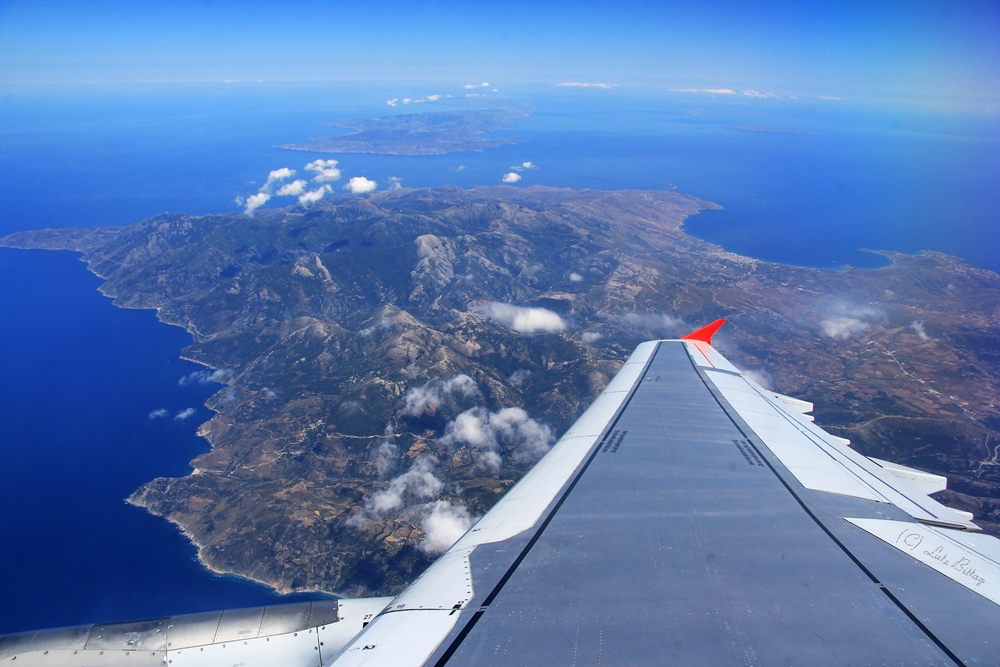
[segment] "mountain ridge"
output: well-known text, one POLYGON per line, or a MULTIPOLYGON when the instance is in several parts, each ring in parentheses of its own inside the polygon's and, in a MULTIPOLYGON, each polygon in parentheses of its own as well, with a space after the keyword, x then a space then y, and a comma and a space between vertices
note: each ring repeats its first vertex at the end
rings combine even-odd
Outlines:
POLYGON ((162 321, 187 328, 194 338, 184 357, 231 374, 228 385, 208 402, 217 415, 199 428, 213 448, 193 461, 193 475, 145 483, 129 500, 175 523, 199 546, 199 556, 210 568, 262 581, 280 590, 323 590, 350 595, 394 592, 419 573, 449 536, 488 509, 598 394, 638 341, 675 336, 720 316, 731 320, 716 342, 730 359, 782 392, 815 402, 817 420, 830 431, 851 438, 861 452, 950 475, 953 488, 941 497, 977 514, 991 533, 1000 525, 1000 477, 990 442, 1000 430, 1000 358, 1000 277, 939 253, 884 253, 893 263, 880 269, 831 271, 781 265, 737 255, 683 233, 685 218, 716 205, 670 191, 606 191, 500 187, 402 190, 332 198, 310 208, 260 209, 253 215, 160 215, 127 227, 20 232, 0 240, 0 245, 77 250, 104 283, 101 290, 122 307, 156 308, 162 321), (472 424, 486 440, 478 443, 460 428, 472 424))

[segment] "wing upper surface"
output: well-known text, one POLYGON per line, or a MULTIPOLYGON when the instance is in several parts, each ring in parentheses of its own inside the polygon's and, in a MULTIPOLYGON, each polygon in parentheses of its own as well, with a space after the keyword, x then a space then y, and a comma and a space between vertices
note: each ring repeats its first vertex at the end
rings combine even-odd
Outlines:
POLYGON ((947 508, 926 495, 942 484, 941 477, 864 457, 811 422, 811 404, 761 389, 704 341, 661 341, 642 345, 597 401, 534 468, 444 556, 392 604, 337 658, 336 665, 599 664, 998 664, 1000 652, 991 642, 999 620, 1000 541, 976 533, 968 515, 947 508), (919 536, 929 554, 910 550, 904 532, 919 536))

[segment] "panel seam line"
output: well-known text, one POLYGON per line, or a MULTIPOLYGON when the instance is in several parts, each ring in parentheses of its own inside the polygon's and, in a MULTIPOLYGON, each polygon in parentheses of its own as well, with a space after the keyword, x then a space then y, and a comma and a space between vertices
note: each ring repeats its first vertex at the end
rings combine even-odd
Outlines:
POLYGON ((442 667, 448 662, 514 573, 535 544, 598 454, 637 392, 660 348, 659 341, 630 390, 629 394, 617 411, 614 417, 596 441, 582 466, 562 493, 535 533, 470 619, 435 663, 433 667, 442 667))
POLYGON ((756 434, 751 438, 726 407, 718 395, 688 352, 689 360, 710 393, 734 426, 761 457, 772 472, 795 500, 815 523, 886 596, 943 652, 960 667, 967 667, 965 663, 955 654, 885 586, 813 512, 758 448, 754 441, 756 434))

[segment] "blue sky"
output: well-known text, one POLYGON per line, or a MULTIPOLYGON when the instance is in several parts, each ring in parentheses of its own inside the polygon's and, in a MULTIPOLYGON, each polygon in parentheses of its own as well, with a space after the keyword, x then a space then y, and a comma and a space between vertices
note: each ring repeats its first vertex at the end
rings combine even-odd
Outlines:
POLYGON ((129 83, 253 81, 372 81, 422 83, 454 83, 485 80, 497 85, 578 81, 616 83, 624 89, 723 88, 948 107, 979 113, 995 113, 1000 106, 1000 2, 702 2, 698 3, 440 2, 233 2, 206 0, 199 2, 0 2, 0 84, 129 83))

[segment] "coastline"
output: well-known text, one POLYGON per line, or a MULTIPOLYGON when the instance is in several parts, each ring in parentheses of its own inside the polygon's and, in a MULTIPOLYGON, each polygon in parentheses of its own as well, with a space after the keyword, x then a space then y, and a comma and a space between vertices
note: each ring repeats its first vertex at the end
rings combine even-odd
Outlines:
MULTIPOLYGON (((125 503, 142 509, 152 516, 160 519, 164 519, 177 528, 180 532, 196 549, 196 560, 204 569, 219 577, 231 577, 264 586, 281 595, 287 595, 298 592, 314 592, 329 595, 334 594, 319 589, 298 591, 284 590, 269 582, 238 573, 215 568, 204 556, 206 546, 199 543, 193 534, 179 522, 171 517, 157 514, 138 498, 144 486, 133 491, 131 495, 123 499, 125 503)), ((161 314, 162 306, 136 306, 120 303, 115 295, 108 292, 106 282, 97 287, 97 291, 106 298, 110 299, 115 307, 127 310, 155 310, 158 322, 170 326, 181 328, 194 337, 195 333, 189 326, 165 319, 161 314)), ((21 247, 4 243, 4 239, 0 239, 0 247, 23 250, 64 251, 79 253, 78 261, 84 264, 89 272, 100 279, 106 281, 106 277, 97 271, 93 266, 94 262, 86 258, 86 251, 73 248, 21 247)), ((204 428, 212 419, 199 424, 196 430, 196 436, 203 439, 208 445, 210 450, 216 447, 204 428)), ((220 370, 203 361, 186 356, 180 349, 177 354, 177 358, 214 370, 220 370)), ((201 405, 218 416, 219 412, 206 402, 201 405)), ((194 467, 189 475, 200 474, 198 469, 194 467)), ((225 390, 221 389, 212 396, 225 390)), ((231 386, 231 382, 224 385, 231 386)))
MULTIPOLYGON (((257 579, 249 575, 217 568, 210 563, 203 554, 208 547, 199 543, 193 534, 182 524, 168 515, 160 515, 153 512, 138 497, 143 488, 141 487, 129 497, 124 499, 125 503, 144 510, 153 517, 165 520, 177 529, 180 534, 195 548, 195 560, 203 568, 214 575, 221 578, 229 578, 265 587, 279 595, 285 596, 302 593, 320 594, 334 598, 338 597, 335 593, 318 589, 301 589, 293 590, 276 586, 273 582, 257 579)), ((192 474, 200 474, 197 470, 192 474)))
MULTIPOLYGON (((901 267, 900 262, 918 264, 923 261, 962 268, 963 272, 996 276, 993 272, 968 265, 960 258, 927 250, 912 256, 892 251, 871 251, 886 257, 890 264, 873 269, 849 267, 837 269, 795 266, 741 255, 726 250, 722 247, 689 234, 683 227, 689 213, 675 225, 673 221, 660 225, 660 221, 652 220, 643 221, 649 228, 642 233, 657 233, 658 229, 668 236, 674 233, 680 235, 672 241, 695 249, 705 256, 701 259, 730 263, 752 272, 805 275, 811 272, 830 275, 865 274, 870 276, 885 275, 901 267)), ((272 582, 256 578, 218 564, 210 563, 207 555, 208 545, 199 542, 195 533, 178 518, 154 511, 142 496, 148 485, 137 488, 126 500, 132 506, 141 507, 154 516, 165 518, 180 529, 183 536, 194 545, 199 563, 215 575, 232 576, 263 585, 282 595, 297 591, 311 591, 333 594, 319 587, 293 589, 280 581, 272 582)), ((94 275, 105 281, 97 290, 104 296, 110 298, 116 307, 131 309, 156 309, 158 322, 182 328, 191 336, 194 345, 212 338, 203 336, 191 321, 184 322, 164 315, 165 304, 161 301, 157 306, 150 302, 150 295, 140 298, 134 295, 130 304, 108 285, 109 278, 96 270, 97 258, 87 258, 89 248, 68 247, 64 245, 48 248, 41 246, 10 246, 9 237, 5 237, 0 244, 9 247, 31 247, 37 249, 64 249, 84 253, 80 258, 94 275)), ((223 419, 227 428, 235 423, 220 416, 221 412, 209 405, 211 399, 204 405, 215 413, 214 417, 198 426, 198 436, 204 438, 212 453, 218 447, 208 426, 213 420, 223 419)), ((568 191, 539 189, 533 193, 542 196, 561 193, 574 200, 584 194, 598 195, 607 199, 604 195, 629 191, 572 190, 568 191)), ((182 353, 178 357, 213 370, 218 370, 217 366, 182 353)), ((680 195, 688 202, 694 202, 697 211, 715 208, 711 203, 680 195)), ((531 190, 508 188, 502 192, 512 192, 518 197, 526 197, 531 190)), ((207 474, 194 465, 193 471, 181 479, 207 474)), ((234 386, 236 381, 232 379, 226 386, 234 386)), ((672 249, 661 247, 660 252, 672 249)), ((56 232, 48 230, 49 237, 56 232)))

